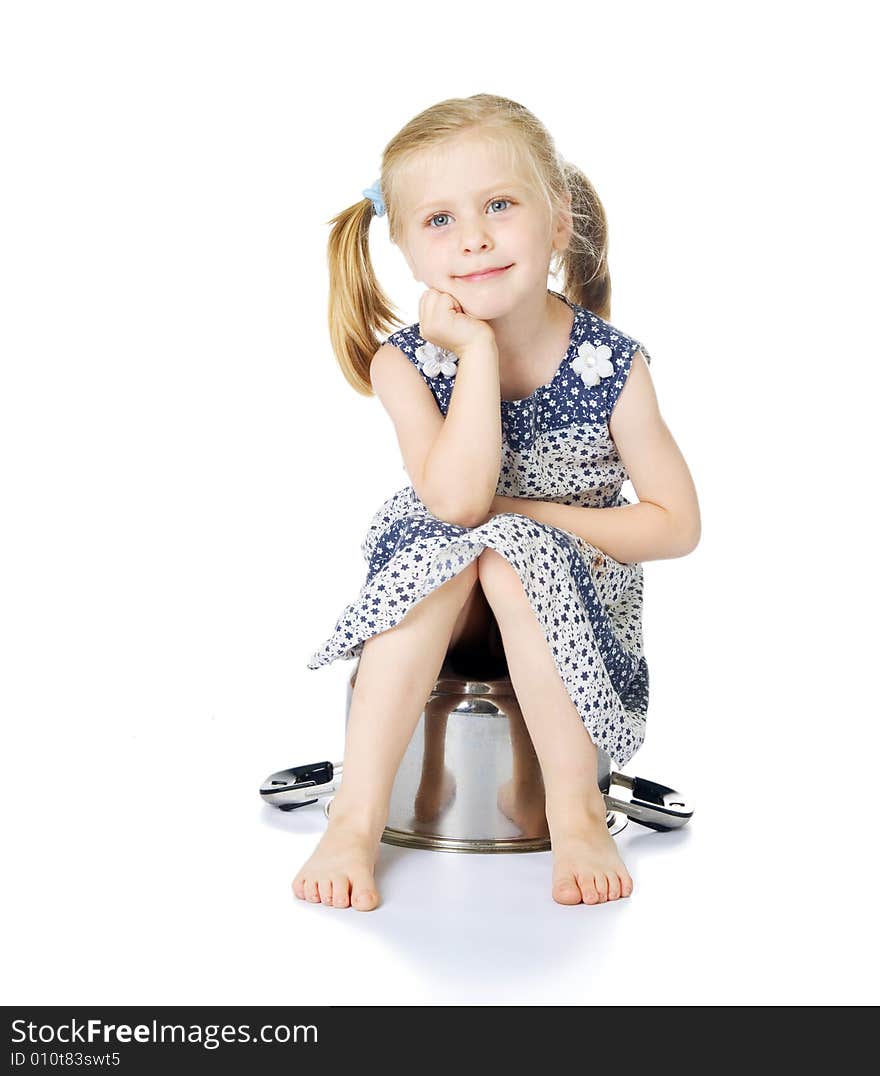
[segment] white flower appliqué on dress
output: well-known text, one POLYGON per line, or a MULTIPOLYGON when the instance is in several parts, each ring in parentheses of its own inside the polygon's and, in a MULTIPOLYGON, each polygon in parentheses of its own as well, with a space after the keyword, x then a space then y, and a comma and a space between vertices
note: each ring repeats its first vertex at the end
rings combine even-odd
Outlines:
POLYGON ((571 368, 580 375, 585 385, 592 386, 598 384, 601 378, 611 376, 614 372, 614 367, 610 359, 613 350, 606 344, 595 346, 587 341, 579 346, 577 356, 571 361, 571 368))
POLYGON ((456 376, 458 357, 452 352, 439 347, 432 343, 427 342, 416 349, 415 354, 420 361, 422 370, 427 376, 435 377, 440 373, 448 377, 456 376))

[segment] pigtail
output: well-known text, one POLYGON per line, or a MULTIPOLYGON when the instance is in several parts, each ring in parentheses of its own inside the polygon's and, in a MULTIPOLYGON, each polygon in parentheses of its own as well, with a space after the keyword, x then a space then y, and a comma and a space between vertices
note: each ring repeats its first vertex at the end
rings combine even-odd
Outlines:
POLYGON ((610 319, 611 285, 608 264, 608 226, 604 208, 593 185, 583 172, 569 162, 561 160, 560 165, 571 197, 572 237, 560 260, 565 282, 564 293, 570 300, 583 306, 605 320, 610 319))
POLYGON ((327 223, 332 226, 327 251, 329 278, 328 323, 332 349, 343 374, 356 391, 367 396, 373 395, 369 373, 371 361, 380 344, 397 323, 391 303, 379 285, 369 254, 369 230, 375 207, 369 197, 365 198, 344 210, 327 223))

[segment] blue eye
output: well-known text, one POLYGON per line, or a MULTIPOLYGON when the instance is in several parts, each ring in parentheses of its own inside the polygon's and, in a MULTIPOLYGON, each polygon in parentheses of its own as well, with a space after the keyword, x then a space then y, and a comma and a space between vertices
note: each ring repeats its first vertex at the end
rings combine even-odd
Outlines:
MULTIPOLYGON (((431 216, 427 222, 429 226, 433 226, 433 221, 438 218, 448 217, 450 214, 442 213, 438 213, 431 216)), ((505 198, 497 198, 488 203, 490 206, 502 203, 510 204, 512 200, 505 198)), ((435 228, 434 230, 439 230, 435 228)))

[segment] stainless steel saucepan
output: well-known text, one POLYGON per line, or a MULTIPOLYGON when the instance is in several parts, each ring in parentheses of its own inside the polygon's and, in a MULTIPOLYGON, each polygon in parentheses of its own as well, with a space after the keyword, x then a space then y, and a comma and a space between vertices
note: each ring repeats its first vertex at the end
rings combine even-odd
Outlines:
MULTIPOLYGON (((395 778, 383 843, 461 852, 517 852, 549 850, 550 844, 540 767, 508 675, 480 679, 453 671, 448 659, 421 714, 395 778)), ((609 832, 618 834, 630 820, 654 830, 666 831, 682 827, 692 818, 693 808, 678 791, 657 782, 612 771, 610 755, 599 748, 597 781, 606 803, 609 832)), ((326 761, 282 769, 270 775, 259 789, 262 801, 287 812, 325 799, 324 812, 328 818, 332 797, 342 780, 343 762, 326 761)), ((347 725, 358 667, 348 681, 346 712, 347 725)))

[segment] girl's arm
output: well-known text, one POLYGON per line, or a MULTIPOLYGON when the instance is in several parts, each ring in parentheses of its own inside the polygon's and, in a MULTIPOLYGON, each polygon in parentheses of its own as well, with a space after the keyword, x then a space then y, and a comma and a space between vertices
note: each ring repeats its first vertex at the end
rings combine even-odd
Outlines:
POLYGON ((476 344, 469 350, 461 349, 455 382, 442 429, 432 444, 423 468, 424 481, 428 487, 438 492, 438 501, 448 506, 443 518, 462 527, 474 527, 486 518, 498 485, 501 462, 501 415, 499 370, 497 346, 493 338, 476 344))
POLYGON ((701 523, 697 494, 687 465, 661 415, 648 367, 640 351, 633 356, 629 375, 611 414, 609 430, 623 464, 639 498, 636 504, 606 508, 588 508, 522 498, 494 497, 489 516, 505 512, 515 512, 578 535, 619 562, 628 563, 684 556, 695 548, 700 539, 701 523))
POLYGON ((370 369, 371 386, 394 424, 405 467, 417 496, 435 517, 455 525, 471 527, 485 518, 498 483, 501 453, 500 395, 497 354, 494 337, 481 348, 470 351, 461 346, 457 376, 445 417, 429 387, 405 353, 391 343, 383 343, 372 358, 370 369), (495 424, 484 416, 497 415, 495 424))

